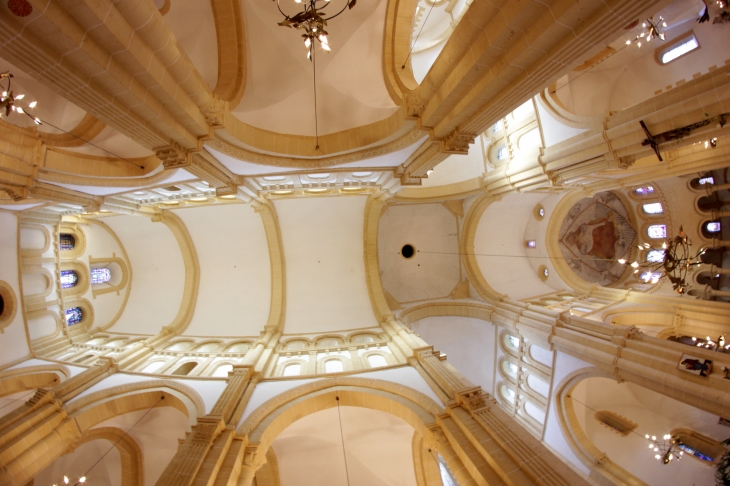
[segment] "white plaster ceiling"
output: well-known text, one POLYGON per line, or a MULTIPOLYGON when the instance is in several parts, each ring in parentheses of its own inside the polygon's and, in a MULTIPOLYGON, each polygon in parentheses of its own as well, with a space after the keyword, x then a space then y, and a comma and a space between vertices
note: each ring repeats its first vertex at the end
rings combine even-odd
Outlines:
MULTIPOLYGON (((517 300, 533 296, 554 292, 554 288, 540 280, 537 273, 528 260, 523 240, 527 223, 530 218, 534 218, 533 209, 546 195, 538 193, 522 193, 505 196, 502 200, 491 203, 484 212, 478 224, 474 241, 474 248, 465 249, 474 252, 479 269, 489 285, 496 291, 517 300)), ((543 262, 548 268, 552 279, 556 273, 547 257, 543 262)))
POLYGON ((380 218, 378 236, 378 251, 379 265, 383 287, 400 303, 447 297, 461 280, 461 272, 458 247, 458 228, 457 217, 442 204, 414 204, 390 206, 380 218), (415 256, 409 259, 402 258, 401 249, 406 244, 411 244, 416 250, 415 256))
POLYGON ((64 475, 68 477, 72 484, 76 484, 79 478, 85 475, 89 484, 94 484, 112 486, 121 486, 121 464, 119 452, 114 448, 112 443, 106 440, 95 440, 77 447, 71 454, 63 455, 34 477, 34 484, 45 485, 63 484, 64 475), (93 464, 100 459, 99 464, 93 464))
POLYGON ((153 155, 152 151, 144 147, 125 135, 110 127, 106 126, 98 135, 89 140, 90 144, 84 144, 77 147, 65 147, 64 150, 105 158, 112 157, 139 158, 153 155))
POLYGON ((185 270, 182 255, 176 239, 166 225, 160 222, 152 222, 149 218, 140 216, 117 216, 104 219, 104 223, 111 227, 121 241, 130 259, 133 275, 133 285, 131 285, 130 295, 123 314, 111 330, 115 332, 154 334, 173 321, 180 308, 185 280, 185 270))
POLYGON ((299 420, 288 427, 273 441, 272 446, 277 456, 282 486, 341 486, 347 484, 351 486, 416 486, 412 448, 413 428, 401 419, 387 413, 370 409, 341 406, 340 410, 348 473, 346 473, 337 407, 314 413, 299 420))
POLYGON ((366 196, 343 196, 339 197, 309 197, 276 200, 275 205, 279 221, 286 265, 286 312, 285 333, 328 332, 377 326, 370 302, 366 281, 363 254, 363 221, 366 196))
POLYGON ((259 214, 255 213, 251 206, 242 204, 187 208, 175 211, 187 227, 196 249, 200 267, 200 285, 193 318, 185 334, 198 336, 258 336, 268 321, 271 292, 271 277, 269 253, 263 223, 259 214))
MULTIPOLYGON (((232 110, 233 114, 248 124, 275 132, 302 135, 315 135, 312 63, 308 60, 300 31, 277 25, 283 19, 274 2, 242 1, 246 36, 247 88, 240 104, 232 110)), ((319 117, 319 134, 326 134, 368 124, 386 118, 397 109, 385 88, 382 67, 382 46, 387 0, 373 0, 359 3, 328 23, 327 29, 331 53, 326 53, 320 48, 316 47, 317 83, 317 105, 319 117)), ((292 0, 281 0, 282 10, 292 15, 302 8, 292 0)), ((334 14, 345 3, 341 0, 333 0, 324 12, 334 14)))
POLYGON ((450 155, 443 161, 436 166, 427 178, 422 179, 422 187, 430 187, 439 186, 456 183, 483 176, 485 172, 485 163, 482 154, 482 144, 478 136, 476 142, 470 145, 468 155, 450 155))
MULTIPOLYGON (((138 190, 148 186, 115 186, 111 187, 105 186, 81 185, 69 184, 54 182, 48 182, 49 184, 93 195, 104 196, 128 192, 133 189, 138 190)), ((168 184, 185 181, 190 181, 197 180, 197 178, 183 169, 179 169, 169 171, 169 177, 160 181, 156 181, 154 185, 159 185, 163 183, 168 183, 168 184)), ((160 171, 156 170, 149 174, 150 175, 160 171)), ((44 180, 41 176, 40 180, 44 180)))

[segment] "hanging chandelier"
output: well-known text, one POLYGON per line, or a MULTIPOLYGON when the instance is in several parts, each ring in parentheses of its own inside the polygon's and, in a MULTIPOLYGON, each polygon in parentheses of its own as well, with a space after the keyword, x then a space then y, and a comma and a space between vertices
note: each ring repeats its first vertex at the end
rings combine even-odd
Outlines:
POLYGON ((4 107, 4 115, 7 117, 13 112, 24 114, 33 120, 36 125, 41 125, 41 121, 39 118, 32 115, 27 111, 27 108, 31 109, 37 107, 37 101, 33 101, 28 104, 26 109, 20 106, 17 101, 24 99, 25 95, 21 94, 14 95, 14 94, 11 88, 11 79, 14 76, 9 72, 0 73, 0 90, 3 90, 0 94, 0 112, 4 107))
POLYGON ((291 16, 282 10, 281 0, 274 0, 280 12, 285 18, 277 25, 301 30, 305 33, 302 34, 304 46, 307 51, 307 57, 313 65, 314 107, 315 129, 315 150, 319 150, 318 133, 317 95, 316 78, 316 60, 315 45, 317 41, 325 52, 330 52, 328 33, 325 29, 328 21, 340 15, 347 9, 351 9, 356 5, 356 0, 345 0, 344 6, 336 13, 328 16, 322 9, 328 8, 334 0, 293 0, 302 6, 303 10, 291 16))
POLYGON ((320 9, 330 6, 331 0, 293 0, 298 4, 302 5, 303 10, 291 16, 283 11, 281 5, 281 0, 275 0, 280 13, 284 16, 284 20, 278 23, 278 25, 303 30, 304 45, 307 50, 307 58, 311 61, 313 57, 314 43, 319 42, 323 50, 327 52, 331 50, 328 43, 327 33, 325 29, 328 21, 340 15, 347 9, 351 9, 356 5, 356 0, 347 0, 343 7, 334 15, 329 16, 320 9), (321 4, 318 9, 317 3, 321 4))
MULTIPOLYGON (((654 261, 647 260, 644 264, 636 261, 630 264, 635 274, 643 269, 648 270, 644 279, 647 283, 657 283, 661 278, 666 277, 672 282, 673 288, 678 294, 684 294, 690 289, 686 281, 688 272, 691 268, 702 264, 701 257, 707 249, 701 249, 693 255, 691 251, 691 242, 681 226, 678 235, 662 244, 662 258, 658 258, 654 261)), ((646 242, 643 246, 639 245, 638 250, 643 251, 652 248, 646 242)), ((619 259, 619 264, 625 264, 627 260, 619 259)))
POLYGON ((648 42, 655 38, 665 40, 665 34, 662 30, 667 27, 667 24, 660 15, 658 22, 653 16, 642 23, 643 31, 633 39, 626 40, 626 44, 629 45, 633 42, 636 42, 637 47, 641 47, 643 42, 648 42))
POLYGON ((685 451, 681 450, 682 445, 676 437, 666 434, 660 439, 655 436, 649 436, 648 433, 645 437, 649 442, 649 448, 655 453, 654 457, 665 465, 675 460, 679 461, 682 457, 685 451))

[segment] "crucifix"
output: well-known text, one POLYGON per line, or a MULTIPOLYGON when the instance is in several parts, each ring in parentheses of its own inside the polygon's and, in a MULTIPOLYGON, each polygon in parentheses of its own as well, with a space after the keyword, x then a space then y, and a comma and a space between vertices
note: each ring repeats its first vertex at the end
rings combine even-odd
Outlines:
POLYGON ((660 162, 663 161, 659 148, 660 144, 676 140, 680 140, 689 135, 694 130, 706 126, 715 121, 719 121, 720 127, 724 127, 730 114, 730 113, 725 113, 682 127, 666 131, 656 135, 651 134, 643 120, 640 120, 640 124, 647 137, 642 143, 642 146, 651 146, 658 158, 660 162))

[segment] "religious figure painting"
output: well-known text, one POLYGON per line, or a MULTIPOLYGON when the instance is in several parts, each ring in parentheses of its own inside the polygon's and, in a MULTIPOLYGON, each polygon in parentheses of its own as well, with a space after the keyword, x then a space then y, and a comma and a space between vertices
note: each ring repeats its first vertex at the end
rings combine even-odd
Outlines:
POLYGON ((683 353, 677 368, 699 376, 706 377, 709 375, 712 369, 712 362, 713 361, 683 353))
POLYGON ((589 282, 607 286, 618 281, 627 269, 616 261, 622 258, 628 259, 632 245, 636 237, 636 231, 631 225, 628 210, 616 194, 610 191, 597 194, 591 198, 585 198, 576 203, 570 210, 562 223, 559 235, 559 245, 563 257, 572 270, 581 278, 589 282))

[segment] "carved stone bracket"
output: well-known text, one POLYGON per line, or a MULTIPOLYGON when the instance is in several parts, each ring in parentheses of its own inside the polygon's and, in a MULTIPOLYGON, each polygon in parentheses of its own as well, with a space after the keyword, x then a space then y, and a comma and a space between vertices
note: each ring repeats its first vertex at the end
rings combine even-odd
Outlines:
POLYGON ((459 131, 458 129, 454 129, 449 135, 442 140, 442 150, 447 153, 464 154, 464 155, 468 154, 469 145, 475 142, 476 136, 475 134, 464 133, 459 131))
POLYGON ((409 92, 406 96, 406 101, 407 113, 409 117, 421 117, 425 110, 427 105, 427 101, 423 99, 415 92, 409 92))
POLYGON ((204 115, 209 126, 215 127, 223 125, 227 102, 216 97, 213 97, 201 110, 202 114, 204 115))
POLYGON ((190 166, 191 162, 190 158, 190 154, 177 144, 173 142, 172 144, 155 150, 155 154, 162 162, 165 169, 170 169, 190 166))
POLYGON ((481 387, 477 386, 477 387, 470 388, 459 391, 456 392, 456 402, 464 408, 472 412, 476 412, 487 407, 487 405, 483 399, 481 387))
POLYGON ((250 446, 245 449, 243 461, 243 465, 250 467, 255 470, 257 470, 266 463, 265 455, 259 454, 258 446, 250 446))
POLYGON ((198 423, 193 428, 193 442, 210 444, 221 431, 226 427, 221 417, 206 416, 198 418, 198 423))

